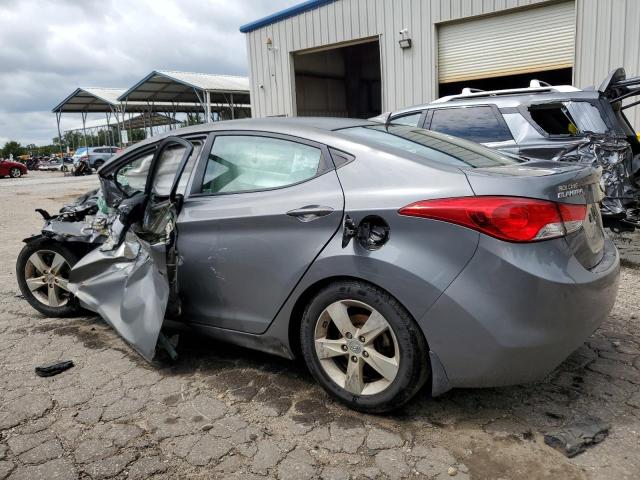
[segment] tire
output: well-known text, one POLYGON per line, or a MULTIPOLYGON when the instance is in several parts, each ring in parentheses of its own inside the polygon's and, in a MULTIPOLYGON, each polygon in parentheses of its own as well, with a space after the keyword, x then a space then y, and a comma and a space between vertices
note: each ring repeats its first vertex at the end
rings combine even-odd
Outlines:
POLYGON ((21 177, 22 173, 20 169, 16 167, 9 169, 9 174, 11 178, 17 178, 21 177))
POLYGON ((67 172, 68 170, 67 166, 63 165, 62 165, 60 170, 63 172, 67 172))
POLYGON ((103 160, 96 160, 93 165, 93 167, 96 171, 97 172, 101 166, 105 163, 103 160))
POLYGON ((362 281, 342 281, 332 283, 320 291, 307 305, 301 322, 300 337, 302 355, 311 373, 318 383, 332 396, 355 410, 368 413, 383 413, 399 408, 411 399, 420 389, 431 374, 426 339, 409 313, 397 300, 384 290, 362 281), (339 312, 346 313, 349 324, 332 319, 340 317, 339 312), (350 388, 347 388, 347 378, 359 378, 361 381, 350 382, 350 388), (346 329, 338 328, 338 324, 349 325, 346 329), (347 372, 361 372, 348 377, 347 372), (372 367, 372 363, 380 365, 377 369, 372 367), (380 362, 381 355, 387 358, 380 362), (380 371, 387 372, 384 377, 380 371), (367 324, 372 318, 374 323, 367 324))
POLYGON ((32 307, 48 317, 64 317, 76 315, 82 311, 76 298, 69 293, 62 287, 64 279, 68 280, 68 271, 76 264, 80 257, 64 245, 45 238, 41 238, 30 242, 25 245, 19 254, 16 265, 16 275, 21 293, 32 307), (52 277, 49 269, 53 264, 53 260, 59 258, 60 255, 63 261, 52 277), (34 280, 42 279, 42 287, 33 288, 34 280), (42 262, 37 268, 37 258, 42 262), (54 294, 50 296, 49 291, 53 288, 54 294), (59 305, 52 305, 57 301, 59 305))

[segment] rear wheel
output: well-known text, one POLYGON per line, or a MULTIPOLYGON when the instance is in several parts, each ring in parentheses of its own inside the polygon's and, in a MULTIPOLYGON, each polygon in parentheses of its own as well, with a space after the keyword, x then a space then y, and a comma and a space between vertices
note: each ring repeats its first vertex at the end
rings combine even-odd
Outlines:
POLYGON ((19 168, 15 167, 10 169, 9 174, 11 178, 19 178, 22 174, 21 170, 19 168))
POLYGON ((69 272, 80 257, 63 245, 47 239, 39 239, 27 243, 19 254, 16 266, 16 272, 19 286, 22 294, 32 307, 49 317, 63 317, 80 313, 79 304, 68 289, 69 272))
POLYGON ((414 320, 398 301, 383 290, 364 282, 354 281, 343 281, 331 284, 316 295, 306 308, 301 325, 301 345, 304 358, 315 379, 333 396, 356 410, 373 413, 384 412, 400 407, 412 398, 423 385, 430 373, 426 341, 414 320))
POLYGON ((96 171, 104 164, 104 161, 102 160, 98 160, 94 162, 93 167, 96 171))

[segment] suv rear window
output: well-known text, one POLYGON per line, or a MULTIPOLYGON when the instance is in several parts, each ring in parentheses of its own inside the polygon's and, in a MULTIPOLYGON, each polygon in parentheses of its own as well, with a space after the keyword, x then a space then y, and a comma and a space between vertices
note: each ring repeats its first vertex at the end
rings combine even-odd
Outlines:
POLYGON ((443 133, 481 143, 499 142, 513 140, 512 136, 505 123, 498 118, 492 107, 488 106, 472 107, 444 108, 433 109, 433 114, 430 126, 430 130, 443 133))
POLYGON ((547 135, 578 136, 587 132, 600 133, 606 133, 608 129, 597 107, 589 102, 579 101, 571 101, 569 102, 532 105, 528 109, 532 119, 547 135))

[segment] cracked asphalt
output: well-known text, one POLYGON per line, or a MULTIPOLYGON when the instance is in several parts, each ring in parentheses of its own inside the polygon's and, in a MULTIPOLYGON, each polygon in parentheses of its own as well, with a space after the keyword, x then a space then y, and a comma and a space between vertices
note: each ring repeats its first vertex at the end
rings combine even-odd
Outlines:
POLYGON ((392 415, 378 416, 358 414, 332 401, 312 379, 301 364, 181 333, 177 361, 147 364, 98 318, 48 319, 37 313, 20 297, 13 266, 23 238, 39 230, 42 221, 32 209, 39 207, 55 211, 64 203, 96 185, 96 178, 62 178, 59 173, 32 172, 22 180, 0 179, 0 429, 0 479, 147 478, 272 478, 289 479, 408 478, 505 479, 518 478, 609 479, 640 478, 640 319, 638 235, 618 238, 625 258, 618 301, 610 317, 585 344, 542 382, 523 386, 477 390, 455 390, 433 400, 424 391, 403 410, 392 415), (544 444, 543 433, 589 415, 611 422, 611 432, 604 441, 570 460, 544 444), (75 367, 55 377, 38 378, 33 367, 62 359, 73 359, 75 367))

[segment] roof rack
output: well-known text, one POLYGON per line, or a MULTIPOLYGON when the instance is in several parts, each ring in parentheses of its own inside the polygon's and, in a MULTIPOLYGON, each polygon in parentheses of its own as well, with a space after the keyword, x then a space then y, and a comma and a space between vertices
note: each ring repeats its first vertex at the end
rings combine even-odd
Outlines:
POLYGON ((553 86, 545 82, 533 79, 530 83, 530 87, 524 87, 511 89, 495 90, 490 90, 486 91, 469 87, 463 88, 461 94, 446 96, 431 102, 434 103, 442 103, 453 100, 467 98, 476 98, 511 95, 519 95, 529 93, 560 92, 570 92, 581 91, 578 88, 568 85, 553 86))

